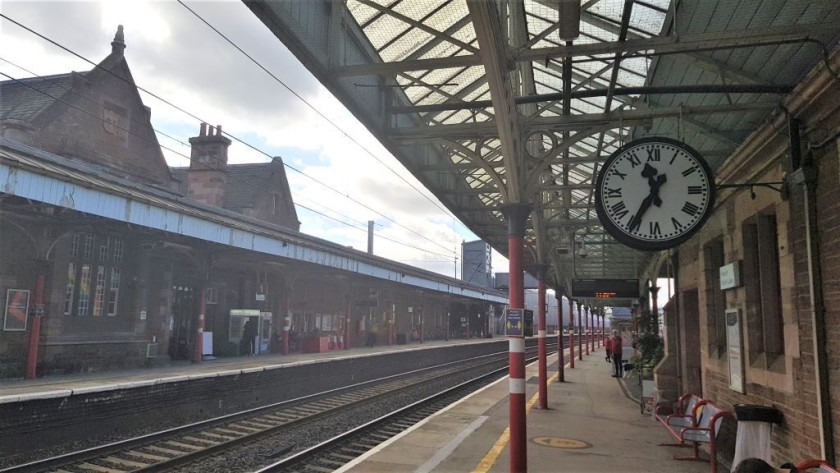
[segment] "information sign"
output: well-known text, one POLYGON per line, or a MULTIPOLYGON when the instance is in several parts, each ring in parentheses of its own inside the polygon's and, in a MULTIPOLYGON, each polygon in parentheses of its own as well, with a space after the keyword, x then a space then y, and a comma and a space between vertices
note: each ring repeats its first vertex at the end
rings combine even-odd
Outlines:
POLYGON ((523 321, 524 309, 506 309, 506 321, 505 326, 507 336, 519 337, 523 336, 523 321))
POLYGON ((27 326, 27 317, 29 305, 29 299, 30 291, 19 289, 8 289, 6 294, 5 309, 4 325, 3 329, 7 331, 25 331, 27 326))
POLYGON ((725 311, 727 350, 729 365, 729 388, 740 393, 744 393, 744 364, 741 337, 740 315, 738 309, 729 309, 725 311))

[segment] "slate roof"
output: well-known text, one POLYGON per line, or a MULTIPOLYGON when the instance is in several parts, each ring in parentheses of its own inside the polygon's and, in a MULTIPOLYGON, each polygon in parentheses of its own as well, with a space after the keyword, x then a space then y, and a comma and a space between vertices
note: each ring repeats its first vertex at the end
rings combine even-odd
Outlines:
MULTIPOLYGON (((248 163, 246 164, 228 164, 226 168, 227 178, 223 207, 227 209, 240 212, 244 209, 253 207, 257 200, 258 193, 271 191, 270 170, 271 163, 248 163)), ((171 175, 180 182, 179 188, 183 194, 187 195, 187 177, 188 167, 170 167, 171 175)))
POLYGON ((271 191, 271 184, 270 179, 271 175, 270 168, 270 163, 249 163, 247 164, 228 164, 227 168, 228 176, 224 207, 230 209, 235 210, 253 207, 257 199, 258 193, 271 191))
POLYGON ((36 77, 14 80, 0 81, 0 120, 19 120, 31 124, 37 119, 39 115, 58 99, 69 93, 72 85, 72 73, 67 73, 43 77, 36 77))

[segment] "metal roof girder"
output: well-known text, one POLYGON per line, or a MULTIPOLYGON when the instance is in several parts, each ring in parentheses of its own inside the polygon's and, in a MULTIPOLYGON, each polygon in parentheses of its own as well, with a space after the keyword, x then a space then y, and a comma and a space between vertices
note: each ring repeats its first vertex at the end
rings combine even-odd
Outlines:
POLYGON ((522 145, 520 140, 521 130, 508 68, 507 53, 504 40, 501 36, 501 28, 499 16, 494 3, 486 2, 467 2, 476 35, 480 46, 479 55, 481 56, 491 94, 491 99, 496 117, 495 124, 501 144, 505 165, 508 171, 506 175, 507 203, 519 202, 523 195, 520 185, 520 165, 522 145))

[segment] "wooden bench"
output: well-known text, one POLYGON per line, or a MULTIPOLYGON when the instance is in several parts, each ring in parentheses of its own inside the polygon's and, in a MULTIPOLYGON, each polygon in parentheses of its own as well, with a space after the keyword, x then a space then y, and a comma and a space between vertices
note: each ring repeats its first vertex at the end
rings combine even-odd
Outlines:
POLYGON ((823 460, 808 459, 810 460, 803 460, 796 464, 796 471, 804 473, 813 469, 816 468, 815 473, 840 473, 836 469, 832 467, 826 462, 823 460))
POLYGON ((668 431, 675 439, 680 440, 680 443, 661 443, 662 446, 690 447, 680 439, 680 432, 683 428, 696 426, 698 420, 697 415, 700 410, 696 408, 703 399, 694 393, 687 393, 680 397, 674 406, 666 406, 660 405, 656 407, 655 417, 668 431))
POLYGON ((693 455, 689 457, 674 457, 675 460, 702 461, 709 461, 699 457, 699 444, 704 443, 709 444, 711 469, 712 473, 717 473, 717 460, 716 455, 717 449, 716 442, 719 431, 724 418, 732 416, 731 412, 720 408, 710 401, 706 400, 701 400, 697 405, 697 409, 702 409, 699 417, 695 426, 682 428, 679 433, 678 440, 682 443, 691 442, 693 447, 693 455))

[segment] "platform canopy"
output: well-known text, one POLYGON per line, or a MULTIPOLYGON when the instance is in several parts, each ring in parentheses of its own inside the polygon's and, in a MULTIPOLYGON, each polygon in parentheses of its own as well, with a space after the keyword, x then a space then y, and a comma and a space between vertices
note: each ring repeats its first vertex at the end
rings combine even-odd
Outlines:
POLYGON ((837 43, 840 30, 840 2, 797 0, 536 0, 505 1, 479 0, 287 0, 244 2, 278 38, 449 209, 477 235, 502 254, 507 254, 507 225, 501 209, 508 204, 526 203, 533 207, 526 237, 525 264, 549 264, 548 281, 561 290, 570 290, 572 278, 638 279, 654 254, 628 249, 606 233, 596 215, 593 184, 600 166, 621 144, 650 135, 677 139, 698 150, 715 170, 728 158, 749 133, 780 108, 781 100, 837 43), (587 258, 578 257, 584 245, 587 258))

